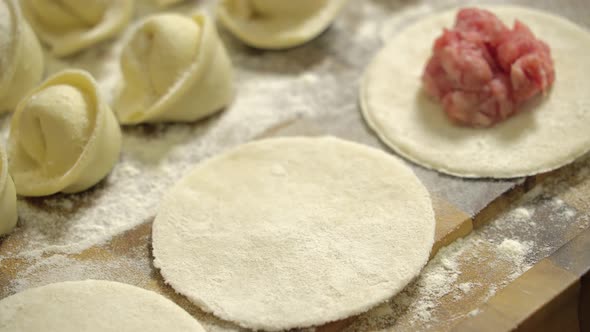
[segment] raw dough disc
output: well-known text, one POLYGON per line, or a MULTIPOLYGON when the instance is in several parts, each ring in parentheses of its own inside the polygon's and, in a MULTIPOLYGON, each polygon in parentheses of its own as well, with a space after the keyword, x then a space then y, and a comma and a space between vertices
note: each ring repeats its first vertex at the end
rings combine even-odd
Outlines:
POLYGON ((248 328, 278 330, 322 324, 363 312, 396 294, 418 274, 427 261, 433 243, 435 223, 429 194, 410 169, 396 158, 375 149, 333 138, 284 138, 265 140, 247 144, 201 164, 175 186, 163 202, 153 225, 153 250, 156 267, 160 268, 164 279, 176 290, 207 311, 248 328))
POLYGON ((0 331, 6 332, 27 331, 66 332, 106 332, 110 331, 143 332, 179 331, 204 332, 200 324, 186 312, 171 301, 156 293, 125 284, 108 281, 87 280, 81 281, 57 283, 24 291, 0 301, 0 331))
POLYGON ((488 8, 510 26, 516 18, 527 24, 538 37, 548 43, 552 49, 557 77, 553 88, 548 97, 536 102, 531 108, 491 128, 485 129, 473 129, 456 126, 449 121, 438 103, 428 98, 421 88, 421 73, 431 53, 432 42, 441 34, 443 27, 452 27, 457 9, 430 16, 412 25, 395 36, 376 57, 366 71, 361 88, 361 104, 365 119, 385 143, 401 155, 423 166, 454 175, 465 177, 480 177, 507 178, 530 175, 555 169, 571 162, 590 150, 590 96, 587 85, 587 75, 590 71, 590 33, 562 18, 534 10, 510 6, 493 6, 488 8))

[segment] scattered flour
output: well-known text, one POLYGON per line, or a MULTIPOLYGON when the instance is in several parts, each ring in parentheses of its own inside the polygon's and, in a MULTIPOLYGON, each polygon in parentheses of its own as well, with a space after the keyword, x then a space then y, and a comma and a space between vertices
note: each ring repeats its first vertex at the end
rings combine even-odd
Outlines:
MULTIPOLYGON (((307 52, 293 50, 289 60, 277 54, 246 50, 222 33, 235 63, 237 95, 235 102, 222 113, 198 124, 154 125, 124 129, 123 152, 121 160, 107 179, 90 191, 76 195, 58 195, 41 199, 20 200, 18 236, 22 236, 25 247, 0 258, 0 265, 4 259, 18 257, 35 259, 35 263, 11 280, 9 286, 13 292, 57 281, 91 278, 117 280, 140 285, 153 270, 148 259, 117 258, 103 262, 87 263, 70 258, 66 253, 77 253, 154 218, 161 195, 200 160, 257 137, 270 129, 301 118, 337 115, 356 99, 356 87, 352 84, 342 92, 342 79, 355 83, 368 59, 365 47, 370 47, 370 52, 403 24, 433 10, 434 5, 422 4, 405 7, 402 0, 394 9, 400 13, 381 25, 376 21, 358 25, 352 37, 355 43, 373 37, 368 46, 350 47, 333 59, 324 56, 325 50, 307 52), (353 65, 359 69, 339 76, 328 74, 345 65, 353 65), (128 280, 130 270, 136 272, 137 280, 128 280)), ((559 201, 550 199, 542 204, 526 204, 508 212, 489 225, 441 250, 425 268, 422 274, 399 295, 362 316, 348 331, 388 330, 400 323, 412 330, 419 330, 438 320, 441 314, 441 302, 448 306, 481 293, 480 302, 490 299, 497 291, 528 269, 532 261, 555 250, 560 243, 543 243, 539 240, 576 218, 580 221, 575 227, 586 228, 590 223, 588 215, 580 217, 578 212, 559 201), (480 281, 466 280, 462 271, 469 266, 479 266, 480 281), (544 209, 551 212, 549 219, 535 218, 544 209), (509 267, 505 272, 496 268, 499 263, 509 267)), ((48 73, 70 66, 86 69, 96 77, 107 100, 111 99, 120 75, 116 59, 122 45, 120 39, 65 61, 48 57, 48 73)), ((358 10, 360 17, 377 15, 383 11, 368 2, 358 10)), ((0 116, 0 138, 7 139, 10 116, 0 116)), ((179 8, 183 13, 196 6, 209 6, 212 1, 192 1, 179 8)), ((153 12, 153 7, 138 7, 138 17, 153 12)), ((207 325, 208 330, 234 330, 221 328, 220 322, 207 325)), ((332 34, 348 34, 338 22, 332 34)), ((444 186, 450 191, 467 192, 463 187, 444 186)), ((539 185, 529 196, 537 197, 543 189, 539 185)), ((431 180, 418 168, 416 173, 427 182, 431 180)), ((463 314, 470 317, 479 314, 479 308, 463 314)), ((588 167, 580 176, 587 176, 590 171, 588 167)), ((504 186, 498 183, 498 191, 505 191, 504 186)), ((327 47, 340 48, 340 42, 327 47)), ((468 211, 476 213, 479 206, 468 211)), ((380 6, 390 2, 380 1, 380 6)))
POLYGON ((460 259, 472 249, 476 245, 477 241, 469 237, 466 239, 461 239, 447 247, 442 249, 431 261, 422 272, 415 283, 409 287, 408 292, 413 293, 413 297, 418 300, 411 303, 404 303, 407 298, 401 297, 401 302, 395 297, 392 304, 400 309, 403 305, 409 305, 418 315, 411 320, 418 319, 422 321, 430 321, 432 317, 432 313, 436 308, 440 299, 455 290, 455 284, 460 274, 460 259))
POLYGON ((478 285, 478 284, 471 282, 466 282, 458 285, 459 290, 465 294, 467 294, 471 291, 474 286, 478 285))
POLYGON ((117 257, 109 260, 108 263, 102 262, 101 264, 91 263, 74 259, 65 255, 55 254, 20 272, 16 279, 11 280, 10 288, 15 293, 34 287, 39 287, 50 283, 91 279, 110 280, 139 285, 146 282, 150 273, 149 264, 145 264, 146 262, 135 259, 117 257), (136 280, 129 280, 128 275, 136 276, 136 280))
POLYGON ((365 314, 345 331, 388 330, 394 329, 402 331, 449 329, 459 320, 479 314, 480 310, 463 306, 466 299, 480 306, 495 295, 501 289, 527 271, 534 264, 550 254, 567 242, 562 235, 590 224, 590 213, 581 214, 558 197, 548 195, 547 192, 552 192, 553 187, 546 187, 546 191, 534 190, 497 217, 490 223, 483 226, 463 239, 459 239, 441 250, 426 266, 419 277, 398 295, 378 308, 365 314))
POLYGON ((484 298, 485 300, 486 301, 491 298, 495 295, 498 289, 498 286, 494 285, 492 285, 488 290, 484 298))
POLYGON ((471 311, 467 314, 469 317, 473 317, 478 315, 481 311, 480 309, 475 309, 471 311))
MULTIPOLYGON (((389 302, 366 314, 360 322, 348 328, 347 331, 361 331, 391 327, 402 330, 421 330, 439 322, 439 316, 447 310, 461 310, 456 308, 450 309, 453 305, 461 303, 465 297, 474 297, 484 301, 488 299, 495 294, 496 290, 513 280, 529 268, 525 257, 530 254, 531 246, 516 239, 506 239, 500 245, 494 244, 495 239, 473 233, 462 239, 459 239, 439 251, 435 257, 430 261, 416 280, 389 302), (464 273, 475 267, 477 269, 468 273, 481 274, 479 279, 473 276, 463 276, 464 273)), ((467 316, 470 312, 466 311, 463 315, 455 319, 467 316)))
POLYGON ((507 259, 515 261, 523 258, 525 254, 530 246, 529 244, 519 242, 513 239, 504 239, 498 247, 499 251, 497 252, 507 259))
POLYGON ((514 216, 516 221, 523 221, 528 219, 531 218, 533 212, 526 208, 522 207, 519 207, 514 210, 513 209, 514 216))
MULTIPOLYGON (((319 91, 324 83, 314 68, 303 71, 301 62, 285 63, 282 57, 272 54, 268 58, 234 53, 230 49, 242 47, 229 39, 227 43, 235 62, 237 95, 232 105, 220 114, 195 124, 173 124, 151 125, 124 128, 123 147, 121 159, 107 179, 89 191, 74 195, 57 195, 45 198, 20 199, 18 206, 20 219, 15 235, 23 238, 24 246, 9 254, 10 257, 36 258, 48 253, 76 253, 97 244, 103 243, 115 235, 151 220, 156 213, 160 198, 170 186, 178 180, 198 162, 219 152, 255 138, 271 128, 307 116, 320 114, 323 108, 314 108, 307 98, 314 91, 319 91), (255 60, 267 65, 280 61, 276 71, 269 71, 258 74, 250 67, 255 60), (305 72, 303 80, 297 75, 284 75, 291 70, 305 72)), ((97 79, 103 95, 110 100, 117 83, 121 79, 118 64, 118 56, 124 37, 110 43, 106 43, 64 61, 47 55, 48 75, 68 67, 87 69, 97 79)), ((176 9, 183 12, 202 6, 209 6, 211 1, 204 3, 192 1, 176 9)), ((10 116, 0 117, 0 136, 7 138, 10 116)), ((137 11, 145 14, 153 11, 153 7, 143 4, 137 11)))

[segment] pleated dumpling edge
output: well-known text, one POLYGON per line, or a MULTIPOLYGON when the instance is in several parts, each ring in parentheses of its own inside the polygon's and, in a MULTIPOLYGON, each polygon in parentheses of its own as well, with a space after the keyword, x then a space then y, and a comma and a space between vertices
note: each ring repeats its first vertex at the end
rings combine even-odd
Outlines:
POLYGON ((39 37, 50 49, 53 55, 60 57, 73 54, 114 36, 123 30, 133 16, 135 4, 135 0, 92 0, 88 1, 72 0, 62 0, 58 2, 51 0, 21 0, 21 5, 25 16, 39 37))
POLYGON ((26 96, 19 104, 11 121, 10 133, 8 142, 9 168, 15 182, 17 193, 24 196, 46 196, 60 192, 71 193, 83 191, 95 185, 109 173, 119 158, 121 147, 121 133, 119 125, 112 111, 100 95, 95 81, 89 73, 81 70, 66 70, 52 76, 26 96))
POLYGON ((202 13, 196 13, 190 16, 175 14, 159 14, 148 17, 137 28, 126 43, 121 56, 122 83, 116 95, 113 107, 121 124, 130 124, 164 122, 190 122, 198 120, 221 110, 230 103, 233 97, 233 72, 231 62, 224 46, 218 35, 215 25, 210 17, 202 13))

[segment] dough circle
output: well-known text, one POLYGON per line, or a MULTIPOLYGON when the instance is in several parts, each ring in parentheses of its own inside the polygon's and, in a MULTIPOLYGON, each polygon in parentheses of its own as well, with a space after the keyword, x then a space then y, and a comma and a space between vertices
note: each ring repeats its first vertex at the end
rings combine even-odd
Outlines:
POLYGON ((272 50, 292 48, 303 44, 315 38, 329 27, 348 0, 310 0, 288 1, 264 0, 221 0, 217 9, 218 17, 223 26, 244 43, 253 47, 272 50))
POLYGON ((133 286, 116 282, 92 280, 57 283, 27 290, 0 301, 0 330, 6 332, 29 331, 64 332, 100 332, 118 331, 135 332, 185 331, 200 332, 205 331, 197 321, 175 303, 156 293, 133 286))
POLYGON ((431 51, 432 44, 443 28, 452 26, 457 9, 430 16, 412 25, 393 37, 368 67, 362 81, 360 95, 362 111, 368 124, 388 146, 401 155, 420 165, 449 174, 464 177, 510 178, 531 175, 556 169, 571 162, 590 150, 590 95, 587 88, 587 75, 590 71, 590 58, 586 55, 590 46, 590 33, 578 26, 562 18, 535 10, 511 6, 485 6, 510 26, 516 18, 529 26, 536 35, 550 45, 555 64, 557 78, 548 96, 528 105, 529 109, 491 128, 475 129, 456 126, 449 121, 438 103, 427 97, 421 88, 421 74, 431 51))
POLYGON ((429 194, 409 167, 396 158, 376 149, 334 138, 285 138, 264 140, 247 144, 200 164, 168 193, 153 224, 153 244, 154 264, 174 289, 208 312, 248 328, 270 330, 279 330, 323 324, 361 313, 386 300, 403 289, 420 271, 427 262, 434 240, 435 221, 429 194))

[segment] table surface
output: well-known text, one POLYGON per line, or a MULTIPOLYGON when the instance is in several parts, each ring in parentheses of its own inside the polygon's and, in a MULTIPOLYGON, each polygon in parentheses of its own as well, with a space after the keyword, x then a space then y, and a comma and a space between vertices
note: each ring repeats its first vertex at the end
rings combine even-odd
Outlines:
MULTIPOLYGON (((590 221, 590 207, 585 198, 590 196, 590 181, 585 179, 590 169, 590 160, 587 156, 574 164, 549 174, 528 179, 516 179, 504 181, 480 180, 464 180, 447 176, 413 165, 413 169, 434 196, 439 225, 438 244, 448 244, 459 237, 468 236, 439 252, 431 261, 420 278, 394 299, 358 317, 326 326, 324 330, 366 331, 395 328, 400 331, 449 329, 463 319, 477 314, 477 308, 502 288, 585 229, 590 221)), ((428 13, 461 4, 506 3, 525 5, 557 13, 590 28, 590 3, 584 0, 551 1, 547 0, 493 1, 454 1, 446 0, 416 1, 352 0, 331 29, 306 46, 283 52, 263 52, 243 47, 225 32, 221 31, 236 67, 238 86, 257 80, 263 82, 262 87, 277 86, 272 93, 279 96, 261 103, 293 115, 270 124, 258 132, 233 136, 228 132, 216 142, 221 150, 254 138, 288 135, 333 135, 363 143, 389 151, 375 137, 362 121, 357 102, 358 80, 364 68, 389 34, 428 13), (281 95, 300 94, 310 111, 300 112, 296 108, 302 106, 281 103, 281 95), (290 86, 280 85, 286 78, 301 83, 290 86)), ((209 331, 237 330, 233 324, 221 321, 201 311, 167 287, 151 263, 150 238, 152 216, 107 241, 76 253, 49 252, 33 259, 15 255, 28 241, 26 229, 32 221, 21 220, 16 233, 0 241, 0 298, 27 288, 58 281, 92 278, 121 281, 157 291, 171 298, 200 320, 209 331)), ((55 214, 58 221, 62 212, 41 200, 21 200, 18 204, 40 206, 55 214)), ((148 126, 138 129, 126 128, 123 135, 136 138, 153 129, 148 126)), ((189 126, 196 132, 216 127, 215 120, 189 126)), ((163 129, 165 136, 177 128, 172 125, 163 129)), ((79 200, 91 200, 96 192, 91 192, 79 200)), ((206 153, 193 157, 192 163, 206 157, 206 153)), ((251 93, 262 93, 245 88, 244 99, 251 93)), ((3 118, 1 122, 5 129, 9 118, 3 118)), ((186 144, 196 146, 200 143, 196 140, 186 144)), ((140 136, 148 144, 151 138, 140 136)), ((193 3, 178 8, 183 11, 193 3)), ((101 193, 108 192, 108 184, 101 193)))

